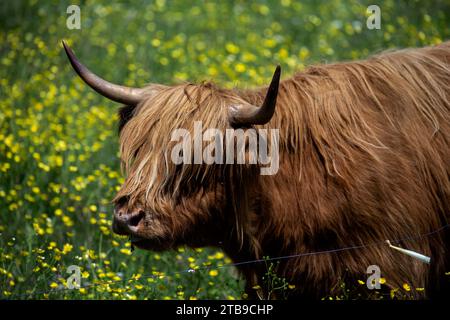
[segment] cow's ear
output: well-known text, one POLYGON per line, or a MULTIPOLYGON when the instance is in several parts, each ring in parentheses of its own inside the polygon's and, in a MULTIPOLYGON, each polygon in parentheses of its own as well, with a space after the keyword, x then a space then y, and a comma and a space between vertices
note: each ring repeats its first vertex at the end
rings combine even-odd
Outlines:
POLYGON ((243 127, 253 125, 262 125, 268 123, 271 119, 275 111, 281 72, 280 66, 278 65, 275 71, 265 97, 263 104, 259 107, 252 105, 234 105, 229 108, 229 118, 230 124, 234 127, 243 127))
POLYGON ((134 109, 135 111, 136 107, 135 105, 125 105, 121 107, 118 112, 119 116, 119 123, 118 130, 119 134, 128 121, 133 117, 134 109))

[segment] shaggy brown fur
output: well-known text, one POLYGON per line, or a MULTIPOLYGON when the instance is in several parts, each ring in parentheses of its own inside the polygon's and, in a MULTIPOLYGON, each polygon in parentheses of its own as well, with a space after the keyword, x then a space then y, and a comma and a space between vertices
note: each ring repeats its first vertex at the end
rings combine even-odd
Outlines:
MULTIPOLYGON (((122 110, 121 153, 127 179, 114 201, 129 212, 139 208, 145 210, 145 217, 139 227, 138 235, 149 240, 148 249, 165 249, 184 244, 192 246, 219 246, 236 262, 318 251, 412 237, 416 239, 401 241, 398 245, 431 256, 432 264, 428 265, 380 244, 360 249, 281 260, 276 272, 297 286, 291 296, 319 298, 339 292, 341 279, 354 286, 357 279, 366 280, 366 270, 369 265, 378 265, 389 288, 399 288, 407 282, 413 289, 409 294, 414 298, 447 293, 444 273, 450 271, 450 235, 448 229, 429 237, 416 237, 450 223, 450 41, 439 46, 383 53, 363 61, 314 66, 281 82, 275 115, 265 128, 280 128, 280 169, 275 176, 261 176, 254 165, 188 165, 176 166, 170 162, 171 131, 177 127, 192 130, 195 119, 203 121, 203 127, 224 129, 230 126, 227 118, 230 105, 244 103, 262 104, 267 88, 241 91, 220 89, 211 84, 187 84, 171 87, 159 86, 153 95, 139 104, 122 110), (425 292, 414 289, 426 287, 425 292)), ((266 270, 264 264, 248 264, 239 268, 247 280, 248 289, 257 283, 264 287, 258 294, 267 297, 262 278, 266 270)))

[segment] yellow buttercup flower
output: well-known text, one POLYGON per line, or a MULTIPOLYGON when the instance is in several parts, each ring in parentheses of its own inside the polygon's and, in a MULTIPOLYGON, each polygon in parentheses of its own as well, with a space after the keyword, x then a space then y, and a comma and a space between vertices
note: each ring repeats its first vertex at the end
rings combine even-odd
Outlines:
POLYGON ((208 274, 212 277, 214 277, 218 276, 219 273, 218 270, 210 270, 208 274))

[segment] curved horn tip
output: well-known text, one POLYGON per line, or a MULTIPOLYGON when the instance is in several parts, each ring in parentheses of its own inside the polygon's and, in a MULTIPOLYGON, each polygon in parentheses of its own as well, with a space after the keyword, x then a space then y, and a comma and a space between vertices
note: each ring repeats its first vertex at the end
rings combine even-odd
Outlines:
POLYGON ((281 66, 278 64, 276 67, 274 74, 275 75, 279 76, 281 73, 281 66))
POLYGON ((276 79, 278 78, 279 80, 281 73, 281 66, 278 64, 277 64, 273 74, 272 79, 276 79))
POLYGON ((280 81, 281 69, 280 65, 277 65, 271 81, 269 86, 262 106, 258 107, 251 105, 230 108, 230 121, 233 126, 264 125, 270 121, 274 114, 277 100, 279 85, 280 81))
POLYGON ((69 46, 65 40, 63 40, 65 39, 61 40, 61 42, 67 54, 69 50, 71 50, 69 46))
POLYGON ((93 73, 80 62, 78 60, 74 53, 63 39, 62 43, 67 56, 74 70, 83 81, 100 94, 109 99, 120 103, 132 105, 139 103, 142 99, 146 92, 146 89, 127 87, 111 83, 101 78, 93 73))
POLYGON ((78 60, 77 59, 74 53, 65 40, 62 40, 62 43, 67 56, 70 62, 74 69, 81 78, 84 79, 83 75, 81 73, 82 66, 78 60))
POLYGON ((266 97, 267 98, 275 99, 276 101, 276 95, 278 91, 280 81, 281 73, 281 69, 280 65, 277 65, 273 75, 272 78, 271 82, 268 89, 269 91, 266 97), (274 95, 275 95, 275 97, 271 96, 274 95))
POLYGON ((68 56, 71 61, 72 59, 70 58, 74 57, 74 54, 72 50, 65 40, 63 40, 65 39, 61 40, 61 42, 65 51, 67 56, 68 56))

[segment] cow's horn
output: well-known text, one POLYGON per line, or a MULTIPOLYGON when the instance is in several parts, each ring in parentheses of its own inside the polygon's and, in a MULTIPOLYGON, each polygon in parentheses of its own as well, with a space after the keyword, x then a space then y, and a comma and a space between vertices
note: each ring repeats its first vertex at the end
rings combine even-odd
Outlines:
POLYGON ((278 65, 275 71, 273 76, 265 98, 263 103, 261 107, 257 107, 252 105, 242 105, 234 106, 230 108, 230 123, 235 126, 262 125, 268 123, 271 119, 274 113, 277 99, 281 70, 280 66, 278 65))
POLYGON ((141 101, 144 95, 145 89, 127 87, 111 83, 99 77, 93 73, 87 68, 79 62, 75 55, 68 45, 63 40, 62 42, 63 46, 72 66, 83 81, 100 94, 114 101, 129 105, 134 105, 141 101))

